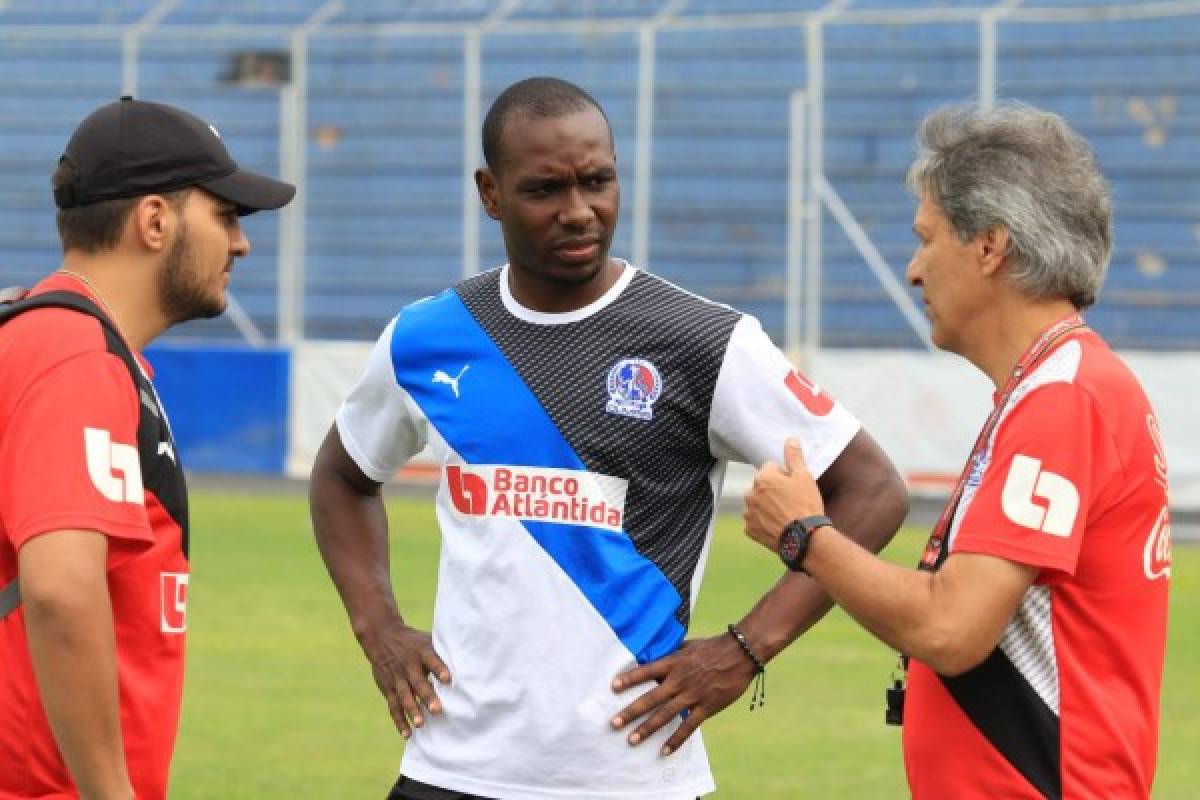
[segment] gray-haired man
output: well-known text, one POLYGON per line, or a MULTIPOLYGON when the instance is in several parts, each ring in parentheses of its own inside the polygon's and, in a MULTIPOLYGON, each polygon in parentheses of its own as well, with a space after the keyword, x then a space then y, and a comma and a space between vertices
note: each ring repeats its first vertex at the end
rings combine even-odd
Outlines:
POLYGON ((908 280, 922 292, 935 343, 968 359, 996 386, 995 404, 945 511, 934 530, 918 571, 885 563, 818 520, 823 508, 798 448, 788 447, 786 469, 767 465, 747 498, 747 533, 811 575, 845 610, 876 636, 909 656, 907 707, 890 709, 904 715, 904 760, 914 797, 1148 797, 1154 774, 1170 560, 1165 461, 1156 418, 1137 380, 1078 314, 1095 301, 1111 249, 1109 192, 1086 142, 1055 115, 1017 104, 990 110, 945 108, 925 119, 908 185, 921 200, 913 228, 919 242, 908 268, 908 280))

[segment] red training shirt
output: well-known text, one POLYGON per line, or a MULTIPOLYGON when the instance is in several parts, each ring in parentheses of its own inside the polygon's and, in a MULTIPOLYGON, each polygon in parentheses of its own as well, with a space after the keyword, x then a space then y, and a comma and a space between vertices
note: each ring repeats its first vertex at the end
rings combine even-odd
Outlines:
POLYGON ((1165 645, 1170 548, 1166 461, 1156 418, 1136 378, 1095 333, 1083 330, 1065 340, 1019 384, 966 488, 952 527, 950 552, 987 554, 1041 569, 989 660, 961 677, 943 679, 915 660, 911 663, 904 729, 904 759, 914 798, 1148 798, 1156 763, 1160 688, 1165 645))
MULTIPOLYGON (((108 582, 115 625, 121 728, 128 769, 138 800, 159 800, 166 797, 169 766, 178 724, 183 677, 188 567, 182 544, 182 530, 153 493, 143 488, 137 456, 137 431, 141 398, 122 359, 108 352, 101 323, 88 315, 65 309, 30 310, 0 327, 0 546, 0 586, 7 585, 17 574, 17 551, 32 538, 62 529, 94 530, 108 536, 108 582)), ((79 797, 55 743, 35 682, 25 634, 24 611, 22 607, 0 622, 0 799, 79 797)), ((93 298, 80 282, 57 273, 37 284, 33 293, 66 289, 93 298)))

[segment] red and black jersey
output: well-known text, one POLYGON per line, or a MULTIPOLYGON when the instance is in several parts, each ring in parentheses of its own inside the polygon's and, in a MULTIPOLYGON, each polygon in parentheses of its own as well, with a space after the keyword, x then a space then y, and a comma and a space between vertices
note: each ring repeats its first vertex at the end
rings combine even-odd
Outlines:
POLYGON ((913 660, 905 714, 904 751, 910 785, 915 798, 1146 798, 1150 794, 1156 762, 1160 686, 1164 659, 1170 550, 1166 460, 1156 418, 1136 378, 1095 333, 1085 332, 1065 340, 1013 391, 980 461, 971 472, 951 529, 951 552, 991 555, 1041 569, 993 653, 979 667, 950 679, 913 660))
MULTIPOLYGON (((58 299, 87 309, 45 308, 24 311, 0 326, 0 507, 0 587, 17 578, 17 554, 22 545, 37 536, 65 529, 94 530, 108 537, 108 582, 115 627, 122 736, 129 772, 138 800, 165 798, 182 691, 188 574, 186 491, 166 416, 149 381, 150 369, 120 338, 78 281, 58 273, 39 284, 30 295, 37 303, 58 299)), ((37 688, 28 651, 21 608, 0 621, 0 791, 0 798, 66 798, 78 796, 52 735, 37 688)))

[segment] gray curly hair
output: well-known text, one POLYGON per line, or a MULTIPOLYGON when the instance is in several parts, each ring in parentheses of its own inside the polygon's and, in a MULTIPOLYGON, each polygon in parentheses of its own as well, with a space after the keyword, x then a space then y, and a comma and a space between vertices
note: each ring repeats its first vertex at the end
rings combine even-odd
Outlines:
POLYGON ((924 118, 917 135, 918 154, 907 174, 908 189, 918 197, 926 196, 944 213, 963 243, 992 227, 1001 225, 1009 232, 1008 275, 1019 289, 1032 298, 1066 298, 1079 310, 1093 305, 1104 279, 1112 248, 1110 190, 1086 141, 1058 115, 1018 103, 1007 102, 986 110, 971 105, 942 107, 924 118))

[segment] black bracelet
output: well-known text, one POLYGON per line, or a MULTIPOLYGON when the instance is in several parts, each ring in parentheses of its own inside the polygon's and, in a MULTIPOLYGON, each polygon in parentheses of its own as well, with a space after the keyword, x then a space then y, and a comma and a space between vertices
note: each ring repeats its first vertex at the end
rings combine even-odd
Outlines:
POLYGON ((731 622, 727 627, 728 631, 748 658, 754 664, 756 672, 755 685, 750 706, 750 711, 765 705, 765 663, 754 653, 743 633, 731 622))

